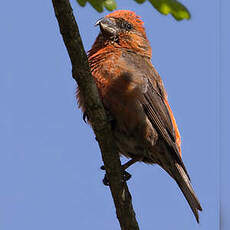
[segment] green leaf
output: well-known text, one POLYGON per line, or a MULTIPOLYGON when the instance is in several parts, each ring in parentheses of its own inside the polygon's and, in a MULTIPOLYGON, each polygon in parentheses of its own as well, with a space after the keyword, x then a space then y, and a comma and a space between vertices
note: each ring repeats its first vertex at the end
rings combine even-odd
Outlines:
POLYGON ((111 11, 115 10, 117 6, 116 4, 116 0, 77 0, 77 1, 79 5, 84 7, 86 4, 86 2, 89 2, 92 7, 97 11, 101 13, 102 12, 104 11, 104 7, 105 8, 110 11, 111 11))
POLYGON ((77 2, 78 2, 80 6, 84 7, 86 4, 87 0, 77 0, 77 2))
POLYGON ((145 2, 147 0, 135 0, 137 3, 141 4, 145 2))
POLYGON ((172 14, 173 17, 177 20, 181 20, 185 19, 189 20, 191 16, 190 13, 186 7, 182 4, 176 0, 149 0, 150 2, 160 13, 165 15, 172 14))
POLYGON ((103 6, 104 2, 104 0, 88 0, 88 1, 92 6, 92 7, 98 11, 99 12, 103 12, 104 8, 104 4, 103 6))
MULTIPOLYGON (((176 0, 149 0, 149 1, 154 7, 157 10, 162 14, 166 15, 170 14, 177 20, 190 19, 190 13, 186 7, 182 4, 176 0)), ((105 7, 108 11, 112 11, 116 9, 117 7, 116 0, 77 0, 78 4, 81 6, 85 6, 87 2, 89 2, 93 8, 97 10, 99 12, 103 12, 105 7)), ((136 2, 140 4, 145 2, 147 0, 133 0, 136 2)))
POLYGON ((105 0, 104 2, 104 6, 108 11, 112 11, 116 9, 117 8, 116 1, 114 0, 105 0))

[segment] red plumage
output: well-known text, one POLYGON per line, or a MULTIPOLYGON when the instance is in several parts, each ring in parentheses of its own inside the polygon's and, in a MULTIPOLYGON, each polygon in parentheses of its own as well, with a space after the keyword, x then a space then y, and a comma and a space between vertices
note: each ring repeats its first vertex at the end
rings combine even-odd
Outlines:
MULTIPOLYGON (((199 222, 198 210, 202 209, 191 185, 189 176, 183 163, 181 156, 181 140, 174 116, 168 102, 166 92, 162 81, 159 75, 153 66, 151 62, 152 51, 145 32, 143 21, 134 12, 126 10, 118 10, 108 15, 97 22, 101 31, 88 54, 88 58, 92 74, 95 80, 102 101, 105 108, 112 118, 112 129, 116 143, 119 149, 120 154, 124 155, 129 158, 151 164, 158 164, 176 181, 187 200, 198 222, 199 222)), ((84 101, 78 89, 78 102, 84 113, 85 112, 84 101)))

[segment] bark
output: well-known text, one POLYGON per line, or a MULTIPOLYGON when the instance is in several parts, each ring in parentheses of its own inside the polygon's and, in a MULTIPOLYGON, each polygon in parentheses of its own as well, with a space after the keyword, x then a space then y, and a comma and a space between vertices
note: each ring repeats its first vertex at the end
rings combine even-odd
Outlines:
POLYGON ((75 20, 69 0, 52 0, 55 13, 63 39, 71 60, 72 66, 72 76, 76 81, 85 99, 86 109, 87 114, 90 118, 95 135, 100 147, 106 171, 110 184, 110 188, 116 209, 117 216, 122 230, 137 230, 139 229, 132 203, 132 198, 127 186, 126 182, 123 181, 123 176, 121 164, 117 148, 112 135, 110 123, 107 118, 105 111, 99 97, 97 89, 89 68, 88 61, 82 42, 77 24, 75 20))

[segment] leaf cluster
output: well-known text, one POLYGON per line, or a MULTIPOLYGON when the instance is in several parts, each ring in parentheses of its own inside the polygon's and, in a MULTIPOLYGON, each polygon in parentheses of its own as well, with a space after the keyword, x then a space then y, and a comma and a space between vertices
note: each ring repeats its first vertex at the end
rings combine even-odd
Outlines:
MULTIPOLYGON (((183 4, 176 0, 148 0, 155 9, 162 14, 165 15, 171 14, 177 21, 185 19, 189 20, 191 16, 189 11, 183 4)), ((117 5, 116 0, 77 0, 78 4, 83 7, 85 6, 87 2, 98 12, 103 12, 105 8, 109 11, 114 11, 117 7, 117 5)), ((133 0, 139 4, 146 2, 146 0, 133 0)))

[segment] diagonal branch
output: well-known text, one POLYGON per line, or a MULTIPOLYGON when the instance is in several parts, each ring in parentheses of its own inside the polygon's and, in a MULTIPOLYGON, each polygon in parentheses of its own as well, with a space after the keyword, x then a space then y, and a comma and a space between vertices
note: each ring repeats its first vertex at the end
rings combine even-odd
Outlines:
POLYGON ((95 135, 100 147, 106 171, 110 184, 110 188, 116 209, 117 216, 122 230, 137 230, 139 229, 132 203, 132 198, 126 183, 123 180, 121 164, 117 148, 113 139, 110 124, 107 119, 105 111, 99 97, 97 89, 90 71, 86 54, 83 47, 77 24, 73 15, 71 6, 68 0, 52 0, 56 17, 58 21, 60 30, 72 64, 72 74, 84 96, 87 114, 90 118, 95 135))

